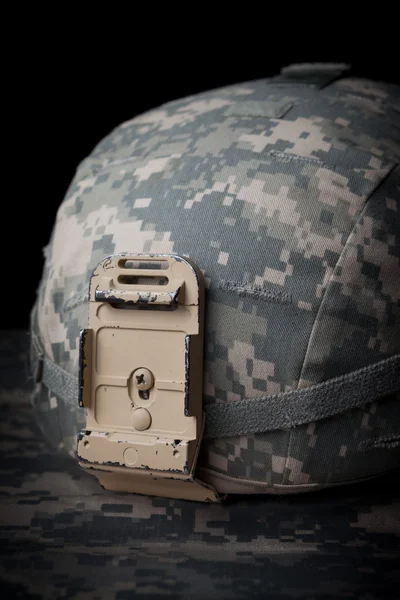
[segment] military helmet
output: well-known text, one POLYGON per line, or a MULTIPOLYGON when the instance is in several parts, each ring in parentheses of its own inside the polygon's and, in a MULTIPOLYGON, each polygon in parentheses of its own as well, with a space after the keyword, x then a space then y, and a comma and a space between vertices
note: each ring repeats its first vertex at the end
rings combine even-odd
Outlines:
POLYGON ((36 384, 32 399, 41 428, 57 449, 68 452, 110 489, 191 498, 184 490, 192 485, 194 499, 217 499, 229 493, 257 494, 305 492, 373 477, 400 465, 400 87, 350 76, 346 64, 304 64, 285 67, 278 76, 232 85, 170 102, 119 125, 81 163, 59 208, 49 243, 45 248, 43 272, 31 316, 31 365, 36 384), (185 417, 197 426, 195 433, 181 425, 185 417))

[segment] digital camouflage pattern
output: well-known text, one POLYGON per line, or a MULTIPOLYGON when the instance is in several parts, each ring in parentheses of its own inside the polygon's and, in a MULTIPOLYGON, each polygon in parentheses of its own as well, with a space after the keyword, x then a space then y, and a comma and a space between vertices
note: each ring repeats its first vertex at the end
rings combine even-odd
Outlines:
POLYGON ((0 570, 2 598, 67 598, 73 600, 121 600, 139 597, 184 599, 223 598, 320 599, 333 598, 397 600, 400 581, 400 470, 362 484, 346 486, 300 496, 231 496, 226 503, 217 505, 106 492, 96 480, 78 467, 75 460, 60 453, 54 454, 38 430, 30 401, 32 381, 27 379, 26 352, 28 337, 25 332, 3 332, 0 341, 1 478, 0 493, 0 539, 1 555, 0 570))
MULTIPOLYGON (((82 162, 59 209, 53 233, 45 252, 44 270, 32 322, 48 357, 71 374, 78 376, 78 331, 87 326, 87 295, 90 273, 104 256, 113 253, 173 253, 190 257, 203 271, 207 284, 204 383, 204 402, 230 402, 244 398, 255 399, 316 384, 400 353, 400 87, 345 76, 337 66, 305 66, 288 68, 278 77, 230 86, 171 102, 120 125, 98 144, 89 157, 82 162)), ((400 415, 397 398, 391 397, 341 415, 292 429, 230 438, 204 439, 199 460, 199 476, 224 492, 258 493, 306 491, 374 476, 397 466, 400 460, 400 415)), ((57 446, 75 454, 77 432, 83 427, 85 415, 81 409, 68 407, 40 383, 34 396, 42 424, 57 446)))

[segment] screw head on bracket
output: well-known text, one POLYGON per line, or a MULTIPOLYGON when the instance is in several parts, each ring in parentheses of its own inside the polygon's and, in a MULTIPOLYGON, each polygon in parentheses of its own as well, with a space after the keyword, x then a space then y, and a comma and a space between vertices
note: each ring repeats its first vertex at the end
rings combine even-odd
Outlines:
POLYGON ((140 391, 148 391, 153 387, 154 383, 154 377, 151 371, 145 368, 141 368, 136 370, 133 376, 133 382, 135 387, 140 391))

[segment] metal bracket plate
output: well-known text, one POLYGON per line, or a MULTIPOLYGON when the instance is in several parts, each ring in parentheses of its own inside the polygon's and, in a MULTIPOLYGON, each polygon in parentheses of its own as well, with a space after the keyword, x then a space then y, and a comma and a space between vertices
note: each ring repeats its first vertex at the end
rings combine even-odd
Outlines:
POLYGON ((106 489, 193 500, 219 502, 220 498, 213 488, 195 478, 195 467, 204 428, 202 397, 204 317, 204 283, 201 271, 189 259, 174 255, 117 254, 103 259, 92 273, 89 291, 89 325, 81 333, 80 356, 80 388, 79 405, 86 408, 86 428, 78 435, 78 456, 80 466, 96 476, 106 489))

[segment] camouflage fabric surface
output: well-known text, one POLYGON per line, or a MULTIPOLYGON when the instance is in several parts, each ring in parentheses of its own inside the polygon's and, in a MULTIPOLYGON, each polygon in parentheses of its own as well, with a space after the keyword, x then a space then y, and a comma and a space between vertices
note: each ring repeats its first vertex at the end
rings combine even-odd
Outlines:
MULTIPOLYGON (((290 67, 274 79, 248 82, 174 101, 124 123, 111 132, 80 165, 59 211, 52 236, 45 250, 45 263, 32 326, 39 336, 48 357, 71 374, 78 376, 78 335, 87 322, 87 291, 91 271, 105 255, 118 252, 175 253, 190 257, 203 271, 207 284, 204 403, 234 402, 244 398, 255 399, 316 384, 400 353, 400 186, 400 90, 397 86, 346 77, 337 67, 290 67)), ((199 460, 199 475, 224 492, 258 493, 304 491, 370 477, 397 466, 400 459, 398 397, 391 397, 339 416, 288 430, 205 440, 199 460)), ((77 433, 84 423, 84 412, 67 406, 43 385, 37 388, 36 404, 41 420, 56 446, 75 453, 77 433)))
POLYGON ((297 496, 232 496, 223 506, 105 492, 95 479, 83 472, 72 458, 52 451, 37 428, 30 400, 32 382, 27 379, 26 353, 28 337, 26 332, 1 332, 0 343, 1 476, 0 499, 1 598, 125 599, 130 598, 222 598, 321 599, 330 598, 397 599, 400 582, 400 472, 396 471, 368 482, 297 496))

